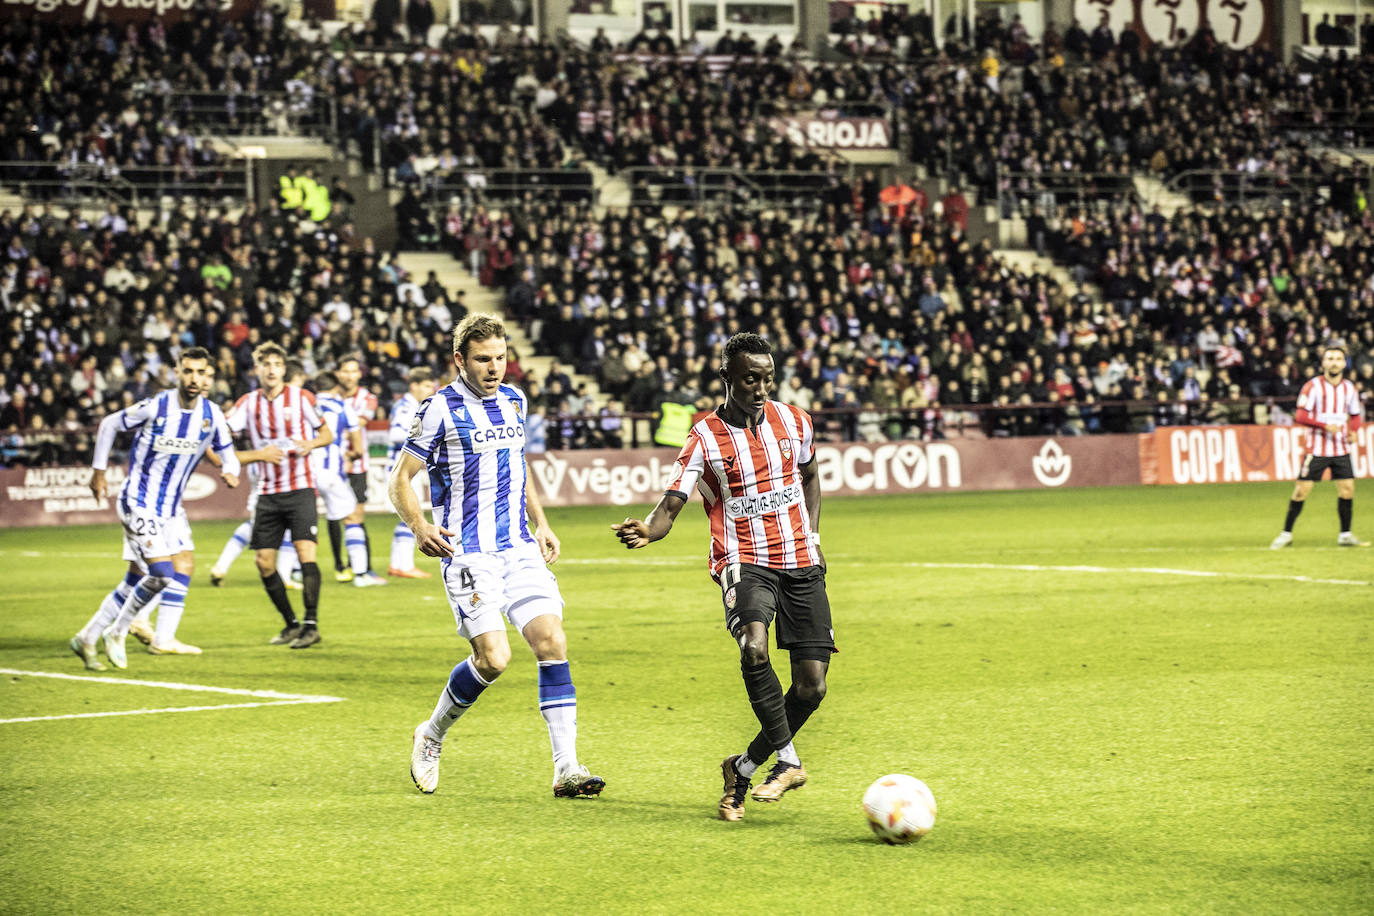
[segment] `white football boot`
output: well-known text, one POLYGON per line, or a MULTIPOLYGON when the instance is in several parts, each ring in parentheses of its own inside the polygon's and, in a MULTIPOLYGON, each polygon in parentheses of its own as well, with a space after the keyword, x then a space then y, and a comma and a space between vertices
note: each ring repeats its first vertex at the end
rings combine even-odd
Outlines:
POLYGON ((164 643, 151 642, 148 647, 149 654, 156 655, 200 655, 203 651, 198 647, 185 643, 173 638, 164 643))
POLYGON ((1271 543, 1270 550, 1279 550, 1290 545, 1293 539, 1291 533, 1287 531, 1282 531, 1271 543))
POLYGON ((414 731, 410 772, 415 785, 422 793, 431 794, 437 789, 439 765, 442 743, 429 738, 425 732, 426 722, 417 725, 414 731))

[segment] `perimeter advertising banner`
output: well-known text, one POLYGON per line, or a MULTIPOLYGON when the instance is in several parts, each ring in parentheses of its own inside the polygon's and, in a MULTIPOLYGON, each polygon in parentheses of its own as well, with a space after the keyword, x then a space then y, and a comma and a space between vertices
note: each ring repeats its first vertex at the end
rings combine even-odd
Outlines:
MULTIPOLYGON (((1154 484, 1180 484, 1288 480, 1296 478, 1304 453, 1301 427, 1220 426, 1164 428, 1148 434, 1056 438, 970 439, 929 442, 848 443, 818 444, 817 456, 822 492, 828 495, 851 495, 1154 484)), ((530 456, 533 485, 547 506, 650 506, 658 500, 673 471, 676 449, 561 451, 530 456)), ((115 514, 108 500, 98 502, 89 492, 90 469, 83 466, 0 470, 0 526, 113 524, 115 514)), ((191 477, 184 502, 191 521, 245 518, 247 483, 229 491, 207 465, 191 477)), ((1357 477, 1374 477, 1374 426, 1360 429, 1352 456, 1357 477)), ((368 511, 389 513, 384 462, 374 461, 370 470, 368 511)), ((113 493, 123 480, 123 467, 111 467, 107 480, 113 493)))
MULTIPOLYGON (((1139 456, 1135 435, 1082 438, 1034 438, 925 442, 843 443, 817 445, 821 491, 829 496, 967 490, 1022 489, 1139 484, 1139 456)), ((673 472, 675 448, 634 451, 598 450, 553 452, 530 457, 532 475, 546 506, 656 504, 673 472)))
POLYGON ((1147 43, 1175 45, 1190 39, 1204 23, 1210 26, 1218 42, 1232 49, 1241 50, 1254 46, 1275 50, 1277 5, 1274 0, 1074 0, 1074 16, 1080 26, 1090 32, 1100 24, 1105 24, 1116 38, 1124 28, 1133 28, 1147 43))
POLYGON ((221 17, 237 19, 259 6, 259 0, 216 0, 208 6, 204 0, 0 0, 0 17, 11 18, 39 19, 72 23, 102 18, 117 24, 140 23, 152 18, 158 18, 171 23, 192 14, 194 10, 212 8, 216 9, 221 17))
MULTIPOLYGON (((1181 484, 1287 480, 1296 479, 1305 454, 1305 428, 1298 426, 1221 426, 1164 428, 1140 437, 1140 482, 1146 484, 1181 484)), ((1354 472, 1358 478, 1374 477, 1374 428, 1367 425, 1358 430, 1351 453, 1354 472)))
MULTIPOLYGON (((1135 436, 1101 436, 1092 438, 973 440, 914 442, 821 444, 816 450, 823 493, 847 495, 1139 484, 1139 450, 1135 436)), ((533 483, 546 506, 651 505, 658 500, 671 473, 677 449, 563 451, 530 456, 533 483)), ((0 526, 113 524, 114 511, 108 500, 98 501, 89 492, 90 469, 85 466, 0 470, 0 526)), ((207 465, 191 477, 184 502, 191 521, 244 518, 248 483, 229 491, 207 465)), ((389 512, 383 463, 374 460, 370 473, 368 511, 389 512)), ((112 493, 124 479, 123 467, 112 467, 107 478, 112 493)))

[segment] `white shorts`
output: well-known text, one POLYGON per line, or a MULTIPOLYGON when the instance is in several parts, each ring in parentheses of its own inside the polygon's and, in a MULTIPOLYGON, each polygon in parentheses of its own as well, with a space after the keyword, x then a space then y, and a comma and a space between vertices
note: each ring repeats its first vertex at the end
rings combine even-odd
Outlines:
POLYGON ((173 557, 180 552, 194 550, 189 522, 182 507, 175 516, 161 517, 131 505, 126 513, 121 500, 116 503, 117 512, 124 530, 123 560, 137 564, 145 569, 148 560, 160 557, 173 557))
POLYGON ((351 514, 357 507, 357 499, 348 481, 332 472, 322 472, 316 474, 316 488, 325 505, 325 518, 330 521, 342 520, 351 514))
POLYGON ((496 552, 457 555, 443 564, 444 585, 460 634, 470 640, 482 634, 504 629, 507 619, 519 632, 535 618, 548 614, 562 618, 563 601, 554 575, 543 561, 538 544, 524 544, 510 549, 496 552))

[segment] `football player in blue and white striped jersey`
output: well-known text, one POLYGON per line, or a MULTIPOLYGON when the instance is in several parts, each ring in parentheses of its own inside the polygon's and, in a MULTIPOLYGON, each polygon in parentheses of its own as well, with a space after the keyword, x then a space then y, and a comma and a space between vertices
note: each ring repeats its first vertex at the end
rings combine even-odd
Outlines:
POLYGON ((334 433, 333 442, 311 452, 310 458, 315 471, 316 488, 324 502, 334 556, 337 582, 353 581, 358 588, 385 584, 387 580, 369 573, 363 530, 364 509, 359 503, 348 479, 348 470, 352 457, 363 451, 362 424, 350 405, 340 396, 336 374, 324 371, 315 379, 316 409, 323 421, 334 433), (348 561, 347 567, 340 549, 343 540, 348 561), (334 530, 340 523, 342 539, 334 530))
POLYGON ((96 657, 96 640, 103 635, 106 655, 116 668, 127 668, 124 640, 137 613, 161 594, 161 610, 149 650, 155 654, 199 654, 200 650, 175 640, 193 562, 191 533, 180 501, 193 471, 209 448, 219 455, 221 476, 228 487, 237 486, 241 466, 222 410, 202 394, 210 388, 213 370, 208 351, 197 347, 183 351, 177 365, 177 386, 106 417, 100 424, 92 460, 91 492, 102 501, 107 495, 106 469, 116 434, 137 429, 130 450, 127 474, 115 503, 124 531, 124 558, 131 563, 127 577, 104 601, 86 626, 70 642, 70 646, 91 671, 103 668, 96 657))
POLYGON ((562 624, 563 600, 548 564, 557 560, 560 548, 529 478, 524 449, 527 400, 521 391, 504 383, 506 344, 504 326, 493 315, 471 314, 454 329, 453 345, 458 377, 423 403, 412 422, 389 482, 391 500, 424 554, 441 558, 444 586, 461 635, 471 643, 472 655, 454 667, 430 719, 414 728, 410 774, 418 789, 429 794, 437 789, 440 748, 449 728, 507 666, 511 652, 505 629, 507 620, 520 631, 537 657, 540 710, 549 731, 554 761, 554 796, 571 797, 600 794, 605 781, 579 764, 576 751, 576 692, 571 679, 562 624), (410 483, 421 470, 428 470, 435 525, 427 519, 410 483))

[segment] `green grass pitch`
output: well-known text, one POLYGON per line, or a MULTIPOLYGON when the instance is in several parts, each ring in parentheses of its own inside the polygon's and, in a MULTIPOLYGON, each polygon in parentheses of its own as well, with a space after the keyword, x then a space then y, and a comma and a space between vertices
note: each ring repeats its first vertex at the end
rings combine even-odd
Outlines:
MULTIPOLYGON (((1374 550, 1336 549, 1334 493, 1326 483, 1315 492, 1287 552, 1268 551, 1287 499, 1284 485, 963 494, 825 502, 823 520, 838 644, 827 701, 796 741, 812 781, 773 807, 751 803, 741 824, 716 821, 720 758, 741 750, 755 730, 716 591, 704 572, 705 519, 690 506, 667 541, 630 555, 607 529, 625 509, 551 511, 566 557, 558 566, 580 711, 580 756, 609 782, 600 799, 553 800, 547 736, 536 706, 535 665, 521 642, 506 674, 449 736, 437 795, 420 796, 407 776, 411 728, 428 714, 451 666, 467 654, 436 581, 411 581, 367 591, 325 581, 321 646, 301 653, 265 644, 278 625, 245 555, 219 590, 205 576, 231 524, 197 525, 198 566, 180 636, 207 649, 201 658, 147 656, 131 638, 129 670, 113 677, 343 697, 344 702, 0 723, 0 912, 444 913, 1369 912, 1374 895, 1374 586, 1374 550), (913 847, 886 847, 872 838, 857 805, 868 783, 892 771, 926 780, 941 806, 934 832, 913 847)), ((1 531, 0 668, 84 675, 65 643, 122 574, 114 521, 106 528, 1 531)), ((248 702, 244 697, 3 674, 0 719, 248 702)), ((391 519, 371 519, 374 553, 385 563, 391 519)), ((1356 529, 1374 535, 1369 495, 1357 501, 1356 529)))

